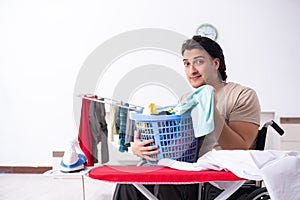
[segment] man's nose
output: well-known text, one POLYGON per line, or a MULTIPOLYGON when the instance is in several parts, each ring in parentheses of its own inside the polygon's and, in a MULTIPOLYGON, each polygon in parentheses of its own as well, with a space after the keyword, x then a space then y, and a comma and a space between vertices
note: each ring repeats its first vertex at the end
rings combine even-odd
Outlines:
POLYGON ((198 71, 194 66, 193 64, 190 64, 189 69, 189 73, 192 74, 198 71))

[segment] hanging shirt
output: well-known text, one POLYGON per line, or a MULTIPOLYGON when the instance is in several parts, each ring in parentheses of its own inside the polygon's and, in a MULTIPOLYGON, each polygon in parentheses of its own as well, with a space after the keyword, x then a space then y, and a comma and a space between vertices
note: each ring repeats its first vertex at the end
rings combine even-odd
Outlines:
POLYGON ((80 125, 79 129, 78 138, 79 145, 81 149, 85 155, 87 159, 87 166, 92 166, 94 165, 92 153, 92 139, 90 131, 89 112, 90 100, 86 99, 83 98, 82 101, 81 116, 80 121, 80 125))
POLYGON ((105 118, 106 113, 104 103, 96 102, 97 101, 92 101, 90 102, 89 113, 89 117, 92 140, 92 152, 94 163, 98 163, 98 149, 97 145, 101 140, 101 163, 105 163, 109 161, 108 143, 107 142, 108 138, 108 134, 107 125, 105 118))
POLYGON ((117 116, 119 113, 119 107, 115 105, 110 105, 110 115, 111 131, 108 133, 110 134, 109 137, 110 141, 114 141, 114 135, 118 135, 119 133, 119 128, 117 124, 117 116))
POLYGON ((131 109, 128 109, 127 118, 126 126, 125 137, 125 144, 126 146, 130 146, 130 142, 133 142, 134 140, 134 136, 135 126, 136 128, 135 123, 135 121, 130 119, 130 113, 131 109))
MULTIPOLYGON (((119 138, 120 142, 119 151, 122 152, 128 151, 128 145, 125 144, 126 125, 127 120, 128 108, 119 107, 119 125, 120 129, 119 138)), ((128 107, 130 105, 127 103, 123 104, 121 104, 128 107)))

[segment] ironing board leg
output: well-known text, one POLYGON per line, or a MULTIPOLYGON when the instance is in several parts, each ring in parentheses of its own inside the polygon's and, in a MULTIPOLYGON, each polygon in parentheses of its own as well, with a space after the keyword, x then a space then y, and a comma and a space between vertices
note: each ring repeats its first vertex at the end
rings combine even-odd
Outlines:
POLYGON ((82 190, 83 200, 85 200, 85 187, 84 180, 84 176, 83 175, 81 176, 82 182, 82 190))
POLYGON ((244 181, 232 181, 230 185, 225 188, 223 192, 218 195, 215 199, 216 200, 223 200, 228 198, 229 197, 237 190, 246 182, 244 181))
POLYGON ((202 191, 203 183, 199 183, 198 197, 198 200, 201 200, 202 196, 202 191))
POLYGON ((148 189, 141 184, 133 184, 142 194, 150 200, 158 200, 148 189))

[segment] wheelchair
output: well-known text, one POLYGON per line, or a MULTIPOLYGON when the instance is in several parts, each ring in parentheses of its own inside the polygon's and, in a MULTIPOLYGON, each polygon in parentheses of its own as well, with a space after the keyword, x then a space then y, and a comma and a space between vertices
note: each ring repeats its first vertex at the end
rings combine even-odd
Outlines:
MULTIPOLYGON (((234 193, 226 200, 266 200, 270 199, 270 197, 266 187, 263 187, 262 181, 256 181, 248 180, 234 193)), ((268 129, 270 125, 278 134, 283 135, 284 131, 277 123, 272 120, 270 120, 263 125, 258 132, 257 136, 255 140, 253 150, 259 150, 261 151, 265 149, 266 137, 268 129)), ((199 199, 204 200, 212 200, 216 198, 223 190, 220 189, 216 187, 209 183, 202 183, 201 182, 199 191, 200 195, 199 194, 199 199)), ((147 161, 143 158, 138 164, 138 166, 140 166, 147 165, 147 161)))
MULTIPOLYGON (((248 180, 235 192, 226 200, 266 200, 270 199, 270 197, 268 191, 266 187, 263 187, 262 181, 254 181, 248 180)), ((256 138, 254 144, 253 150, 258 150, 262 151, 265 149, 266 139, 268 128, 270 126, 280 135, 284 135, 284 130, 280 128, 280 127, 277 123, 272 120, 271 120, 267 122, 259 129, 259 130, 256 138)), ((223 190, 220 189, 216 187, 209 183, 201 183, 200 186, 199 193, 201 193, 199 199, 204 200, 212 200, 216 198, 223 190)), ((138 166, 148 165, 147 164, 146 160, 142 159, 138 164, 138 166)))
MULTIPOLYGON (((246 183, 242 185, 239 189, 228 198, 228 200, 266 200, 270 199, 270 197, 266 187, 262 187, 262 181, 246 181, 246 183)), ((265 149, 266 138, 268 127, 269 126, 271 126, 278 134, 282 135, 284 134, 284 130, 279 127, 273 120, 266 122, 263 126, 258 132, 258 134, 255 141, 255 145, 254 150, 261 150, 261 151, 265 149)), ((212 200, 216 198, 222 191, 222 190, 216 187, 215 187, 209 183, 204 183, 200 188, 201 196, 201 200, 212 200)))

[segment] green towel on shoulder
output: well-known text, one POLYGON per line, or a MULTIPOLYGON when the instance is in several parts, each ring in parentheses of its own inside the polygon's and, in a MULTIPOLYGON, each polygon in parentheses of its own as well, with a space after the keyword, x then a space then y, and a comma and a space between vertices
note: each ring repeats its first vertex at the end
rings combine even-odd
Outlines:
MULTIPOLYGON (((198 115, 196 121, 197 122, 193 124, 194 126, 194 131, 195 137, 200 137, 206 135, 210 133, 214 130, 214 88, 209 85, 205 85, 198 88, 182 102, 176 106, 172 112, 172 114, 179 115, 181 115, 189 111, 196 109, 196 114, 198 115)), ((195 121, 195 119, 192 120, 195 121)))

